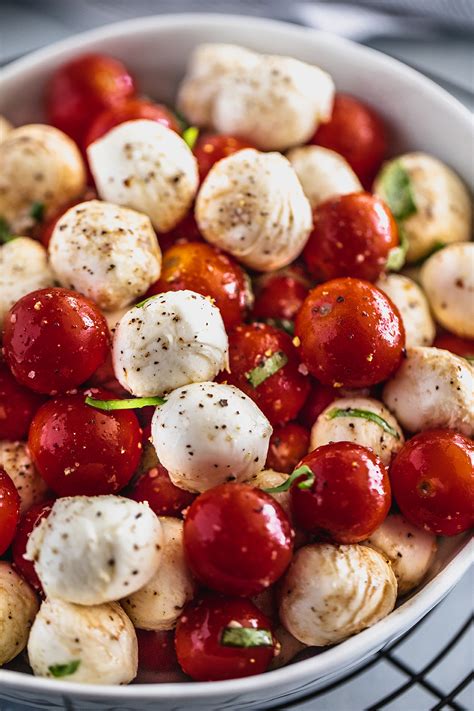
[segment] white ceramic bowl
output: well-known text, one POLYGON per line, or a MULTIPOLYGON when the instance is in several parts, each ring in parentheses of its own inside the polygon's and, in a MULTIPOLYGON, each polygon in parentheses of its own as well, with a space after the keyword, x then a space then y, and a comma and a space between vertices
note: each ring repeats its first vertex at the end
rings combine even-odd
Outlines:
MULTIPOLYGON (((233 42, 260 51, 289 55, 321 66, 332 75, 339 90, 351 92, 374 105, 390 126, 392 151, 415 149, 429 151, 449 164, 473 187, 474 167, 471 154, 473 132, 470 114, 462 105, 430 81, 400 63, 377 52, 320 32, 272 21, 234 16, 181 14, 128 21, 85 33, 34 53, 8 66, 0 73, 0 111, 17 124, 41 120, 42 91, 46 78, 64 61, 85 51, 100 51, 121 58, 138 78, 141 89, 154 98, 171 102, 191 49, 201 42, 233 42)), ((151 709, 163 711, 231 709, 262 709, 284 703, 315 690, 354 668, 412 626, 445 596, 467 570, 474 553, 468 534, 443 541, 430 579, 414 595, 378 624, 335 647, 281 669, 258 676, 224 682, 134 685, 128 687, 88 686, 38 678, 10 670, 0 670, 0 698, 23 703, 25 708, 68 708, 82 711, 104 709, 151 709)))

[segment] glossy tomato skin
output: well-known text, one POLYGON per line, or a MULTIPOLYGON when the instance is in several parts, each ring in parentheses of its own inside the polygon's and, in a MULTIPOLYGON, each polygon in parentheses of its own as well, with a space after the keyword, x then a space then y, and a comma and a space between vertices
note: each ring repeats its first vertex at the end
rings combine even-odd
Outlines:
POLYGON ((159 238, 160 247, 163 253, 167 251, 171 247, 178 244, 185 244, 191 242, 205 242, 200 232, 195 218, 193 209, 192 208, 177 226, 167 233, 160 233, 159 238))
POLYGON ((252 596, 274 583, 283 573, 291 560, 294 534, 286 514, 277 502, 268 494, 249 485, 229 483, 212 488, 197 497, 187 512, 184 524, 184 544, 189 566, 199 581, 213 590, 231 595, 252 596))
POLYGON ((113 399, 115 395, 103 390, 92 389, 78 394, 55 398, 44 404, 37 412, 30 427, 28 443, 33 460, 39 472, 50 488, 59 496, 113 494, 125 487, 138 466, 141 454, 141 431, 135 414, 130 410, 101 411, 85 404, 85 395, 89 394, 98 399, 113 399))
POLYGON ((246 628, 272 630, 272 625, 269 619, 250 601, 240 598, 205 595, 187 606, 177 624, 175 642, 178 660, 184 672, 197 681, 213 681, 244 677, 262 673, 267 669, 275 654, 277 645, 246 648, 221 645, 222 632, 232 623, 237 623, 246 628))
POLYGON ((437 535, 452 536, 470 529, 474 524, 474 442, 463 435, 447 430, 438 429, 422 432, 406 442, 391 465, 390 475, 394 497, 404 516, 413 524, 437 535))
POLYGON ((3 555, 10 545, 14 537, 18 524, 20 516, 20 498, 17 490, 12 480, 1 466, 0 469, 0 555, 3 555))
POLYGON ((229 335, 229 352, 230 374, 223 374, 222 379, 239 388, 252 398, 273 425, 282 424, 296 418, 307 397, 310 388, 305 367, 301 364, 299 356, 290 336, 277 328, 261 323, 237 326, 229 335), (283 353, 288 359, 286 364, 256 387, 251 384, 248 374, 275 353, 283 353))
POLYGON ((330 121, 319 126, 311 142, 335 151, 340 154, 347 160, 365 187, 369 188, 373 179, 383 160, 386 150, 386 141, 384 123, 374 110, 356 98, 346 94, 337 93, 335 97, 332 116, 330 121))
POLYGON ((141 502, 146 501, 157 516, 168 516, 177 517, 195 500, 195 495, 177 487, 173 484, 166 469, 159 462, 158 465, 150 469, 141 475, 131 488, 127 495, 131 499, 141 502))
POLYGON ((438 335, 435 339, 433 346, 438 348, 447 350, 457 355, 465 358, 474 363, 474 340, 467 339, 445 332, 445 333, 438 335))
POLYGON ((160 672, 177 670, 179 667, 174 644, 174 630, 168 630, 164 631, 156 630, 149 631, 147 630, 136 629, 138 644, 138 659, 139 667, 148 671, 160 672))
POLYGON ((314 376, 324 384, 337 387, 360 388, 371 386, 388 378, 398 367, 404 355, 405 335, 402 319, 397 309, 385 294, 368 282, 350 278, 341 278, 324 283, 311 291, 297 317, 295 325, 295 332, 301 343, 300 354, 303 361, 314 376))
POLYGON ((331 386, 324 385, 311 377, 311 386, 309 394, 305 403, 299 414, 298 419, 306 428, 311 429, 318 417, 325 408, 339 396, 337 389, 331 386))
POLYGON ((264 275, 257 280, 255 287, 256 294, 252 314, 253 318, 263 321, 279 323, 288 321, 292 322, 307 296, 311 283, 302 268, 293 266, 283 270, 264 275))
POLYGON ((266 468, 279 472, 290 473, 294 470, 299 461, 307 454, 309 446, 310 434, 308 430, 299 424, 294 422, 291 422, 274 428, 270 441, 266 464, 266 468))
POLYGON ((204 179, 216 162, 237 152, 243 149, 255 147, 247 141, 236 136, 217 134, 204 134, 199 136, 193 151, 198 163, 198 168, 201 182, 204 179))
POLYGON ((21 517, 12 545, 12 552, 13 564, 16 569, 25 579, 39 594, 43 596, 43 589, 34 567, 34 562, 24 558, 30 534, 43 519, 48 516, 55 501, 49 501, 40 503, 33 506, 26 512, 21 517))
POLYGON ((4 338, 5 358, 13 374, 21 384, 43 394, 54 394, 66 392, 85 382, 106 359, 110 345, 109 332, 105 318, 94 303, 79 293, 60 288, 46 288, 28 294, 19 300, 5 317, 4 338))
POLYGON ((31 421, 36 411, 45 400, 44 396, 35 393, 21 385, 14 377, 5 363, 0 362, 0 440, 18 441, 26 438, 31 421))
POLYGON ((390 250, 398 245, 398 227, 388 207, 379 197, 361 192, 330 198, 315 208, 313 216, 313 228, 303 253, 308 270, 315 280, 322 282, 339 277, 349 276, 375 282, 384 271, 390 250))
POLYGON ((50 79, 46 94, 46 106, 48 122, 63 131, 75 140, 78 144, 82 145, 85 134, 93 120, 105 109, 118 105, 135 94, 134 80, 121 62, 109 56, 90 53, 75 58, 59 67, 50 79))
POLYGON ((301 462, 309 467, 316 478, 310 489, 300 489, 295 483, 291 489, 291 505, 296 524, 304 530, 339 543, 347 544, 360 542, 373 533, 385 519, 391 506, 391 490, 387 471, 381 461, 371 450, 351 442, 337 442, 319 447, 308 454, 301 462))
POLYGON ((249 281, 241 267, 230 257, 204 242, 175 244, 164 253, 160 278, 147 292, 148 296, 169 291, 176 291, 188 289, 213 298, 221 313, 226 328, 228 329, 242 322, 247 310, 250 300, 249 281))

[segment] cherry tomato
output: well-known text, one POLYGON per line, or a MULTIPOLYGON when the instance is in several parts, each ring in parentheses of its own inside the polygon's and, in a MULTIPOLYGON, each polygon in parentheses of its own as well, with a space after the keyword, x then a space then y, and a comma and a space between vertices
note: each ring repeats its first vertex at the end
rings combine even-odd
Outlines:
POLYGON ((168 630, 164 631, 156 630, 150 631, 146 630, 136 629, 138 644, 138 662, 140 668, 155 672, 172 671, 178 669, 179 667, 174 644, 174 630, 168 630))
POLYGON ((256 294, 252 315, 255 319, 265 321, 272 325, 281 327, 291 333, 292 322, 307 296, 311 283, 301 268, 294 266, 283 270, 261 276, 255 284, 256 294))
POLYGON ((188 604, 178 622, 176 630, 175 643, 178 660, 184 672, 197 681, 213 681, 243 677, 262 673, 267 669, 276 652, 277 646, 274 636, 272 646, 237 647, 223 644, 223 634, 225 630, 237 628, 266 630, 272 633, 272 625, 269 619, 251 602, 242 598, 222 597, 215 595, 208 595, 188 604))
POLYGON ((166 233, 160 233, 159 238, 159 242, 162 252, 166 252, 171 247, 178 244, 185 244, 191 242, 205 242, 200 232, 195 219, 193 210, 191 210, 181 222, 172 230, 166 233))
POLYGON ((387 206, 379 197, 363 192, 332 197, 316 207, 313 217, 314 226, 303 253, 309 272, 318 281, 326 281, 334 278, 348 276, 375 282, 384 270, 390 250, 398 245, 398 230, 396 222, 387 206))
POLYGON ((237 152, 243 149, 250 148, 255 148, 248 141, 231 135, 209 134, 204 134, 199 136, 193 151, 198 163, 200 179, 202 182, 216 162, 237 152))
POLYGON ((254 400, 272 424, 283 424, 295 418, 306 400, 310 386, 298 354, 289 335, 280 330, 262 323, 237 326, 229 335, 229 352, 230 374, 222 374, 221 379, 241 389, 254 400))
POLYGON ((297 423, 290 422, 286 424, 276 427, 273 432, 270 441, 266 464, 266 468, 279 472, 290 473, 294 470, 299 461, 308 453, 310 436, 308 430, 297 423))
POLYGON ((89 145, 100 138, 113 128, 127 121, 143 119, 155 121, 176 132, 181 133, 180 127, 174 114, 166 106, 144 99, 132 97, 123 102, 118 105, 106 109, 99 114, 97 116, 90 126, 87 132, 84 143, 85 147, 89 145))
POLYGON ((437 535, 452 536, 465 531, 474 526, 474 443, 463 435, 447 430, 440 429, 422 432, 408 441, 400 451, 391 465, 390 475, 394 497, 404 516, 416 526, 423 528, 437 535))
POLYGON ((14 377, 6 365, 0 362, 0 440, 9 440, 13 441, 22 440, 26 438, 31 421, 36 411, 45 400, 44 397, 22 386, 14 377))
POLYGON ((214 590, 233 595, 251 596, 268 587, 282 575, 291 559, 294 534, 286 514, 277 502, 267 493, 248 485, 231 483, 218 486, 208 490, 197 497, 188 510, 184 524, 184 545, 189 565, 199 581, 214 590))
POLYGON ((203 243, 195 243, 177 244, 169 249, 164 253, 160 279, 151 286, 147 293, 148 296, 169 291, 191 290, 214 299, 216 304, 219 308, 226 328, 230 328, 242 321, 249 304, 249 281, 241 267, 231 258, 210 245, 203 243))
POLYGON ((364 185, 368 188, 380 166, 386 151, 385 129, 381 119, 374 110, 356 98, 346 94, 337 93, 335 98, 332 116, 328 123, 320 125, 310 143, 331 149, 342 155, 349 163, 364 185))
POLYGON ((37 592, 43 595, 43 589, 40 581, 36 573, 33 561, 25 560, 24 555, 26 552, 27 544, 31 533, 42 520, 50 514, 54 501, 47 501, 35 505, 22 515, 12 545, 12 552, 13 564, 16 569, 37 592))
POLYGON ((445 332, 445 333, 438 335, 435 339, 433 346, 439 348, 447 350, 459 356, 474 362, 474 340, 467 339, 445 332))
POLYGON ((136 501, 143 502, 147 502, 152 510, 159 516, 180 516, 183 510, 189 506, 195 499, 195 495, 177 487, 173 484, 166 469, 159 463, 157 467, 153 467, 139 477, 126 496, 136 501))
POLYGON ((365 539, 382 524, 388 513, 391 503, 390 483, 386 469, 378 457, 370 450, 357 444, 346 442, 337 442, 319 447, 303 458, 300 465, 307 465, 314 474, 314 482, 310 489, 302 489, 295 483, 291 488, 291 505, 296 524, 304 530, 340 543, 356 543, 365 539))
POLYGON ((47 288, 32 292, 21 298, 12 308, 5 318, 4 337, 5 358, 13 373, 20 383, 39 393, 53 394, 66 392, 85 382, 106 359, 110 343, 108 328, 105 318, 94 303, 79 293, 60 288, 47 288))
POLYGON ((60 397, 50 400, 39 409, 31 424, 28 443, 33 460, 39 472, 50 488, 60 496, 112 494, 125 487, 138 466, 141 453, 141 431, 135 414, 130 410, 101 411, 85 404, 85 395, 89 394, 98 399, 114 399, 114 395, 103 390, 92 390, 73 395, 60 397))
POLYGON ((297 317, 295 325, 295 332, 301 343, 301 357, 311 373, 325 384, 337 387, 360 388, 369 386, 387 379, 398 367, 404 354, 405 336, 403 324, 397 309, 385 294, 368 282, 350 278, 341 278, 324 283, 311 291, 297 317))
POLYGON ((118 105, 135 94, 134 80, 121 62, 111 57, 99 54, 84 54, 63 65, 53 74, 46 91, 46 105, 48 122, 60 129, 73 138, 78 144, 82 144, 87 130, 94 119, 105 109, 118 105))
POLYGON ((2 555, 9 547, 14 537, 19 520, 20 514, 20 498, 17 490, 12 480, 1 466, 0 469, 0 555, 2 555))
POLYGON ((306 428, 311 429, 318 417, 325 408, 339 396, 337 389, 333 388, 332 386, 324 385, 316 380, 311 379, 311 389, 306 401, 302 409, 299 414, 298 419, 306 428))

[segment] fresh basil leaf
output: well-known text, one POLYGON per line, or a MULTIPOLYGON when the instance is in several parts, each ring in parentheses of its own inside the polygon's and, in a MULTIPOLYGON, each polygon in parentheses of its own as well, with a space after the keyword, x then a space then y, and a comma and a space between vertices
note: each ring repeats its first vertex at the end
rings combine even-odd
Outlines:
POLYGON ((270 630, 255 628, 238 627, 228 626, 223 629, 220 642, 224 646, 244 648, 261 647, 269 647, 274 645, 273 636, 270 630))
POLYGON ((190 126, 184 130, 182 134, 183 139, 191 150, 193 150, 199 135, 199 129, 194 126, 190 126))
POLYGON ((373 422, 383 429, 386 432, 390 434, 397 439, 400 439, 400 435, 386 420, 375 413, 367 410, 352 408, 334 408, 327 413, 326 418, 330 420, 340 417, 352 417, 361 418, 373 422))
POLYGON ((286 481, 276 487, 264 488, 263 491, 270 494, 281 493, 288 491, 295 480, 304 475, 307 478, 297 483, 298 488, 303 489, 310 489, 314 483, 315 477, 313 471, 306 465, 302 465, 293 471, 286 481))
POLYGON ((396 220, 404 220, 417 212, 417 209, 412 190, 411 180, 408 173, 399 161, 395 160, 387 164, 382 170, 381 179, 380 179, 385 199, 396 220))
POLYGON ((141 398, 119 399, 102 400, 87 396, 85 400, 86 404, 94 408, 106 411, 133 409, 137 409, 149 406, 160 406, 166 402, 165 398, 157 397, 145 397, 141 398))
POLYGON ((58 678, 69 676, 75 673, 81 664, 81 660, 71 660, 73 661, 63 664, 58 664, 47 667, 49 671, 53 677, 58 678))
POLYGON ((270 326, 277 328, 284 331, 293 337, 294 333, 294 322, 289 319, 271 318, 267 318, 269 319, 265 319, 265 323, 270 326))
POLYGON ((36 222, 40 222, 43 220, 44 216, 45 207, 44 203, 40 202, 34 202, 31 207, 30 211, 30 215, 36 222))
POLYGON ((278 351, 265 358, 253 369, 245 374, 247 379, 254 388, 256 388, 286 365, 288 361, 288 358, 284 352, 278 351))
POLYGON ((399 240, 399 245, 391 249, 389 253, 386 265, 386 269, 390 271, 399 271, 404 266, 409 245, 409 242, 405 230, 401 224, 398 224, 399 240))
POLYGON ((6 243, 16 238, 11 232, 9 225, 7 221, 2 217, 0 217, 0 243, 6 243))

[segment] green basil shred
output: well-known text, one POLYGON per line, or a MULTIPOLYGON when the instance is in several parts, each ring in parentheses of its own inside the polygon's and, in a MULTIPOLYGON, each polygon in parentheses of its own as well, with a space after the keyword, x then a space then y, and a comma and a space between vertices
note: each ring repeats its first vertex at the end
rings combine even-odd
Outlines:
POLYGON ((30 211, 30 215, 36 222, 40 222, 43 220, 44 216, 45 207, 44 203, 40 202, 34 202, 31 207, 30 211))
POLYGON ((288 361, 288 358, 284 352, 278 351, 265 358, 253 369, 245 374, 246 378, 254 388, 256 388, 286 365, 288 361))
POLYGON ((58 664, 47 667, 49 671, 53 677, 58 678, 69 676, 75 673, 81 664, 81 660, 71 660, 73 661, 63 664, 58 664))
POLYGON ((385 199, 396 220, 404 220, 417 212, 417 209, 413 194, 411 182, 409 175, 400 162, 395 160, 386 165, 382 170, 381 181, 385 199))
POLYGON ((386 269, 390 271, 399 271, 404 266, 409 245, 409 242, 405 230, 401 224, 398 224, 398 229, 400 242, 398 246, 390 249, 386 264, 386 269))
POLYGON ((266 647, 273 646, 274 643, 272 634, 270 630, 256 628, 234 627, 230 626, 224 628, 222 632, 220 643, 224 646, 245 648, 258 647, 266 647))
POLYGON ((352 417, 361 418, 373 422, 383 429, 386 432, 390 434, 398 440, 400 437, 399 433, 383 418, 371 411, 353 408, 333 408, 327 413, 326 418, 330 420, 340 417, 352 417))
POLYGON ((194 126, 189 126, 183 131, 182 136, 183 139, 191 150, 193 150, 199 135, 199 129, 194 126))
POLYGON ((266 324, 273 327, 284 331, 293 337, 294 334, 294 323, 291 319, 269 318, 265 320, 266 324))
POLYGON ((8 222, 4 218, 0 216, 0 243, 6 243, 14 239, 15 237, 11 232, 8 222))
POLYGON ((293 484, 295 480, 302 476, 306 476, 306 478, 296 484, 299 489, 310 489, 314 483, 315 479, 315 476, 312 470, 306 465, 302 465, 293 471, 289 477, 279 486, 269 488, 265 488, 262 490, 269 494, 282 493, 288 491, 293 484))
POLYGON ((166 402, 165 398, 157 397, 145 397, 141 398, 119 399, 102 400, 87 396, 85 400, 86 404, 94 408, 106 411, 122 410, 129 409, 137 409, 149 406, 160 406, 166 402))

